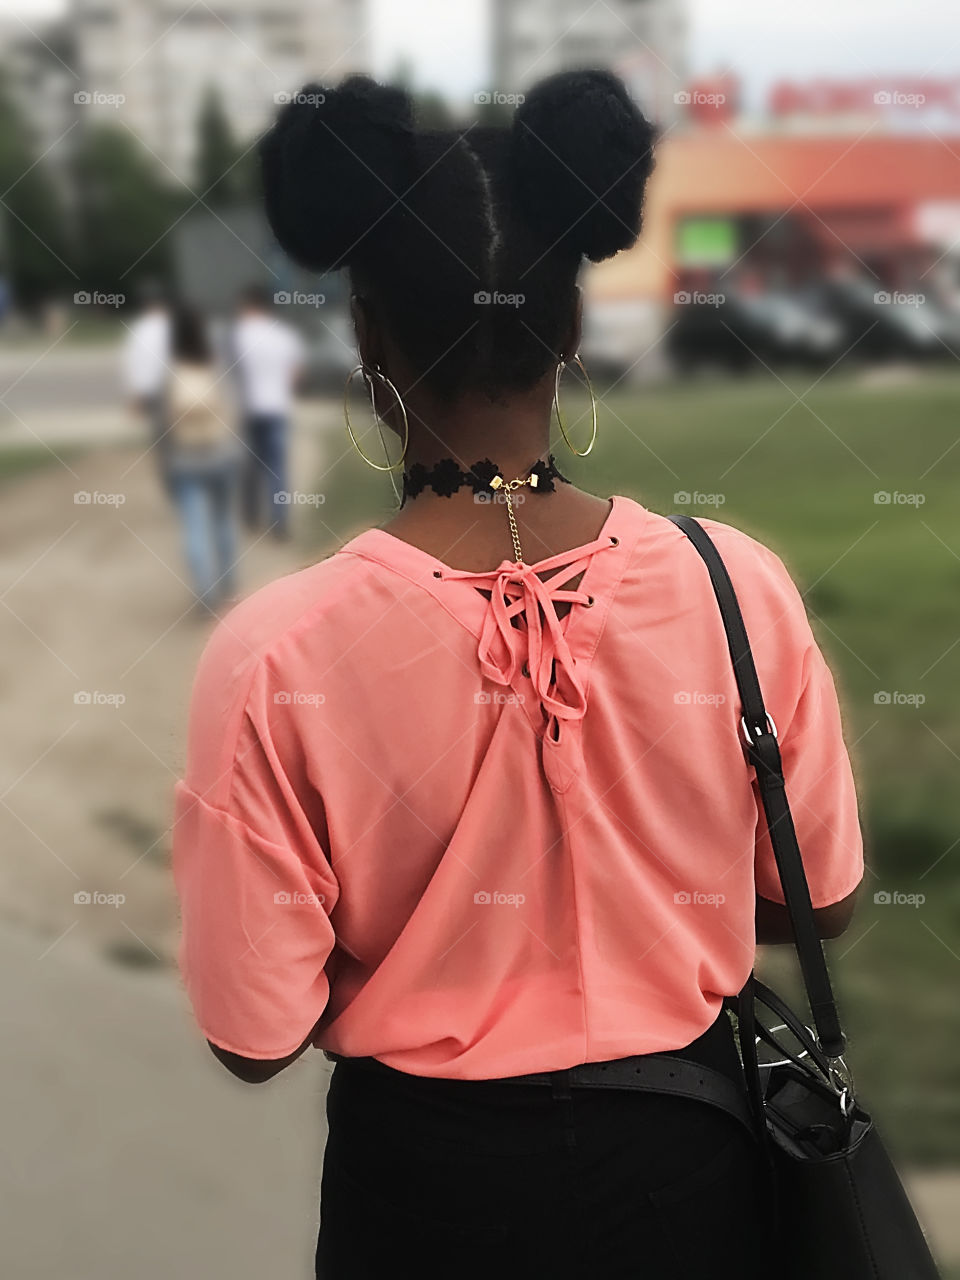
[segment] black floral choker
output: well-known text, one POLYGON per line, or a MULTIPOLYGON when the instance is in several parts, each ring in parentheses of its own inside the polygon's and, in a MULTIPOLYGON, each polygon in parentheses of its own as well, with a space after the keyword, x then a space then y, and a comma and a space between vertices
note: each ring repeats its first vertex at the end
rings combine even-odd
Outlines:
MULTIPOLYGON (((429 486, 437 496, 449 497, 464 486, 469 486, 475 494, 493 493, 504 483, 505 477, 500 468, 489 459, 481 459, 464 471, 453 458, 443 458, 429 468, 420 463, 413 464, 409 470, 403 472, 401 507, 407 498, 414 498, 429 486)), ((554 454, 549 454, 546 463, 540 458, 529 470, 529 487, 539 493, 555 491, 555 480, 570 483, 557 469, 554 454)))

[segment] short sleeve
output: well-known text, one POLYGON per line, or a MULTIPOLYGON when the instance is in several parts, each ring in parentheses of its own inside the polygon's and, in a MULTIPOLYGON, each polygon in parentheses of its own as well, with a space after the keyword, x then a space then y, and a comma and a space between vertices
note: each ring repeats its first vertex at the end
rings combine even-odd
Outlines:
MULTIPOLYGON (((770 552, 766 552, 775 570, 778 612, 765 635, 750 638, 757 657, 765 639, 770 644, 766 672, 760 671, 767 706, 777 722, 787 792, 814 909, 830 905, 852 894, 864 875, 863 846, 854 778, 843 734, 840 708, 833 676, 811 631, 801 596, 781 562, 770 552), (778 641, 769 634, 779 628, 784 639, 778 641)), ((759 814, 754 862, 756 886, 759 896, 783 904, 784 896, 764 818, 757 783, 753 782, 759 814)))
POLYGON ((173 871, 181 912, 180 968, 198 1023, 207 1039, 233 1053, 256 1059, 284 1058, 302 1045, 324 1010, 330 990, 324 968, 335 941, 329 916, 339 892, 323 846, 322 804, 306 783, 295 733, 284 714, 287 708, 273 697, 265 664, 251 655, 238 661, 236 642, 220 626, 203 656, 192 696, 186 773, 175 789, 173 871))

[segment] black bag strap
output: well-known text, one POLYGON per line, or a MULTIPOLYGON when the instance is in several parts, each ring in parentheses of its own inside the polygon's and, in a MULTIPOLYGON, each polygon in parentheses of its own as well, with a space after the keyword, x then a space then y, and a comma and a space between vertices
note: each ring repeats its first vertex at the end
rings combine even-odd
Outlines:
POLYGON ((690 539, 706 565, 723 620, 741 704, 743 730, 748 761, 754 766, 766 822, 791 923, 808 1002, 816 1026, 819 1046, 828 1058, 842 1055, 845 1041, 832 988, 788 800, 775 725, 766 711, 754 659, 734 588, 718 550, 697 519, 684 514, 667 517, 690 539))

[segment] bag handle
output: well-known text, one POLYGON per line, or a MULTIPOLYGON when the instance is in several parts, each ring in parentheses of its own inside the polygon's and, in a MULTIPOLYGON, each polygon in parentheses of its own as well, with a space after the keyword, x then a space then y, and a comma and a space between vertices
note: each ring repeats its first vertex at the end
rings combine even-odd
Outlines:
POLYGON ((741 722, 748 761, 754 766, 764 814, 792 928, 806 994, 817 1031, 819 1047, 828 1058, 841 1057, 846 1041, 840 1022, 788 800, 776 727, 766 710, 752 652, 735 591, 720 553, 698 520, 683 514, 667 516, 691 541, 705 563, 721 613, 741 704, 741 722))

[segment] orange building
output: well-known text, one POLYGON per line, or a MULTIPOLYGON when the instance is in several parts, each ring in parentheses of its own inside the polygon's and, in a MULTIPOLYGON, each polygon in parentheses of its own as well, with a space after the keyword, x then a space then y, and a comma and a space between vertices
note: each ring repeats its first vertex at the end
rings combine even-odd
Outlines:
POLYGON ((750 131, 721 121, 713 126, 667 136, 659 147, 657 165, 649 190, 644 233, 637 248, 591 270, 587 288, 592 301, 666 303, 692 273, 721 276, 748 269, 785 283, 827 272, 839 264, 867 272, 888 288, 906 287, 937 261, 957 272, 951 249, 960 244, 960 137, 876 133, 876 120, 860 133, 806 135, 750 131))

